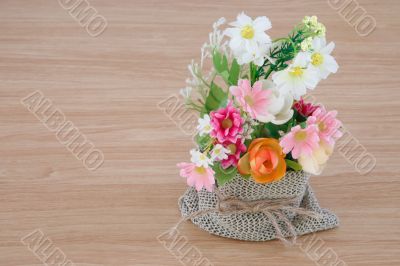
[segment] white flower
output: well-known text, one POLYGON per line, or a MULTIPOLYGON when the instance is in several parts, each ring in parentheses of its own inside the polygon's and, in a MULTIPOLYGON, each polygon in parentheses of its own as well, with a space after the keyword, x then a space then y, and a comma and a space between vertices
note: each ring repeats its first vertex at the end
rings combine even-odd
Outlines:
POLYGON ((315 16, 311 16, 313 17, 306 16, 302 21, 307 28, 317 36, 323 37, 324 35, 325 37, 326 30, 325 26, 322 23, 318 22, 318 18, 315 16))
POLYGON ((219 27, 226 23, 226 19, 224 17, 220 17, 213 25, 213 33, 212 31, 209 35, 209 44, 211 49, 225 50, 226 43, 224 42, 223 41, 224 34, 219 29, 219 27))
POLYGON ((193 61, 192 59, 191 64, 188 65, 188 69, 191 75, 191 77, 186 80, 187 85, 194 88, 202 89, 205 85, 202 79, 205 79, 204 75, 203 75, 201 66, 193 61))
POLYGON ((192 89, 191 87, 188 87, 181 89, 180 92, 181 96, 185 99, 183 100, 188 100, 191 96, 192 89))
POLYGON ((252 139, 252 134, 254 131, 253 127, 259 125, 259 123, 255 120, 253 120, 250 116, 246 116, 245 119, 245 121, 243 125, 243 131, 242 135, 244 139, 252 139))
POLYGON ((241 65, 246 64, 252 62, 256 65, 258 66, 262 66, 267 56, 268 49, 269 47, 264 45, 260 45, 259 47, 252 52, 250 52, 246 51, 235 55, 237 62, 241 65))
POLYGON ((309 37, 305 39, 301 42, 301 50, 304 51, 308 51, 312 49, 312 44, 313 38, 311 37, 309 37))
POLYGON ((252 134, 254 131, 254 129, 248 124, 244 124, 243 126, 244 130, 243 137, 245 140, 248 139, 252 139, 252 134))
POLYGON ((306 94, 306 89, 314 89, 320 79, 318 73, 313 69, 308 66, 308 56, 304 53, 299 53, 294 60, 292 64, 282 71, 276 72, 272 75, 272 78, 277 87, 284 92, 288 92, 293 95, 294 99, 299 100, 302 95, 306 94))
POLYGON ((335 46, 334 42, 330 42, 327 46, 325 38, 314 38, 312 43, 312 47, 313 51, 309 53, 310 59, 310 68, 314 70, 319 74, 320 78, 325 79, 329 76, 330 73, 336 73, 338 69, 338 65, 336 61, 330 54, 333 50, 335 46))
POLYGON ((321 174, 323 170, 326 165, 329 158, 333 151, 332 147, 326 144, 321 142, 319 147, 315 149, 311 155, 305 156, 301 156, 298 158, 298 162, 302 167, 304 171, 312 174, 317 175, 321 174))
POLYGON ((220 144, 216 144, 213 149, 211 153, 211 159, 214 160, 223 160, 228 158, 228 154, 230 153, 230 150, 225 148, 225 147, 220 144))
POLYGON ((318 24, 318 20, 317 16, 305 16, 302 21, 307 27, 312 28, 316 27, 318 24))
POLYGON ((280 90, 276 87, 274 83, 268 80, 263 80, 263 89, 268 89, 272 91, 270 98, 270 102, 268 108, 268 117, 262 117, 258 120, 265 123, 272 122, 273 124, 280 125, 285 123, 292 118, 294 112, 291 108, 293 104, 293 97, 290 93, 280 90))
POLYGON ((198 120, 198 124, 197 129, 199 131, 199 135, 202 136, 206 134, 208 134, 212 131, 212 127, 210 121, 210 116, 206 114, 206 115, 203 116, 203 118, 199 118, 198 120))
POLYGON ((214 50, 217 50, 224 54, 226 54, 227 43, 224 39, 224 33, 218 28, 223 25, 226 21, 224 17, 222 17, 213 23, 213 31, 209 33, 209 41, 208 43, 204 43, 203 47, 201 49, 201 56, 200 65, 203 66, 204 61, 206 58, 210 58, 214 50))
POLYGON ((314 30, 314 32, 318 35, 316 36, 324 37, 326 33, 326 29, 324 25, 322 23, 318 23, 314 30))
POLYGON ((196 164, 197 167, 202 167, 207 168, 208 166, 213 164, 212 160, 205 154, 201 152, 198 150, 193 149, 190 151, 191 157, 191 162, 195 164, 196 164))
POLYGON ((229 24, 234 27, 225 30, 224 34, 231 38, 229 45, 233 53, 239 64, 246 64, 252 61, 257 65, 262 65, 264 61, 264 57, 271 44, 271 38, 264 32, 271 28, 271 21, 266 17, 257 17, 254 21, 248 16, 242 12, 242 13, 237 16, 237 20, 229 24))

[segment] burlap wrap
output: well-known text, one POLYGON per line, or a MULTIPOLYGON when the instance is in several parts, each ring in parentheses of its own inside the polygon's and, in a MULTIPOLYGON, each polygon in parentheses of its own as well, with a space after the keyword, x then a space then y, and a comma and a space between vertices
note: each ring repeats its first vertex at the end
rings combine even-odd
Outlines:
MULTIPOLYGON (((312 211, 318 215, 315 217, 302 215, 283 209, 278 214, 286 216, 286 221, 289 220, 297 235, 301 235, 309 233, 333 228, 338 226, 338 219, 335 214, 325 209, 321 209, 308 181, 309 175, 301 171, 297 172, 289 171, 281 181, 268 184, 258 184, 251 180, 247 180, 238 175, 219 189, 220 194, 226 197, 233 197, 245 201, 251 201, 269 199, 296 198, 295 202, 290 206, 303 208, 307 211, 312 211)), ((192 222, 207 232, 220 236, 241 240, 254 241, 264 241, 277 238, 276 230, 267 216, 261 212, 256 212, 224 214, 214 211, 192 218, 192 222)), ((216 208, 218 199, 214 192, 209 192, 204 189, 198 192, 193 188, 189 188, 179 200, 179 206, 182 216, 185 217, 202 210, 207 210, 216 208)), ((285 222, 281 221, 278 215, 274 215, 284 237, 291 237, 292 235, 288 229, 285 222)))

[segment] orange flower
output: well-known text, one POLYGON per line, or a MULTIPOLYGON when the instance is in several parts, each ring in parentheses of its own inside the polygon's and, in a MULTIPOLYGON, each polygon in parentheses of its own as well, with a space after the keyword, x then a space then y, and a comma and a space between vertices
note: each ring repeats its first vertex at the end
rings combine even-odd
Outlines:
POLYGON ((241 175, 251 175, 257 183, 268 183, 279 180, 285 175, 286 171, 286 163, 284 159, 284 154, 278 140, 271 138, 259 138, 254 140, 253 140, 248 149, 248 151, 239 161, 238 166, 238 170, 241 175))

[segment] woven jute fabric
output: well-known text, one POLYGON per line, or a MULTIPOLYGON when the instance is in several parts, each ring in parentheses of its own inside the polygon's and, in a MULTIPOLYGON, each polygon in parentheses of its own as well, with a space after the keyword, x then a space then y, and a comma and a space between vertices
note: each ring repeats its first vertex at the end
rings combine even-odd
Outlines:
MULTIPOLYGON (((246 179, 238 175, 223 186, 218 188, 220 194, 226 197, 233 197, 242 201, 269 200, 295 197, 297 199, 291 206, 303 208, 308 211, 314 212, 317 216, 309 216, 296 214, 283 208, 281 213, 289 220, 295 229, 296 235, 300 235, 333 228, 338 226, 338 219, 335 214, 328 210, 321 208, 308 182, 309 175, 301 171, 297 172, 292 171, 288 171, 285 176, 280 181, 267 184, 260 184, 256 183, 251 179, 246 179)), ((268 216, 261 212, 237 213, 224 214, 217 211, 204 214, 191 219, 192 222, 202 229, 212 234, 235 239, 251 241, 264 241, 277 238, 276 230, 268 216)), ((183 217, 187 217, 192 214, 204 210, 215 209, 218 202, 218 198, 215 192, 209 192, 204 189, 197 191, 193 188, 189 188, 179 200, 179 207, 183 217)), ((279 220, 279 216, 275 216, 280 229, 285 237, 291 237, 293 236, 288 229, 286 223, 279 220)))

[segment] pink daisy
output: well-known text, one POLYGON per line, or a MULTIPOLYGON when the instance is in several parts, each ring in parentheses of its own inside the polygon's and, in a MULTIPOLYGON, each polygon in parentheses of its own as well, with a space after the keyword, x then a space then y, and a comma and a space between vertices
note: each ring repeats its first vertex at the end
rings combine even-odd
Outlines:
POLYGON ((216 111, 212 111, 210 114, 211 118, 212 131, 210 133, 211 137, 217 138, 218 142, 222 143, 226 141, 234 142, 238 139, 239 135, 243 133, 243 127, 244 119, 240 115, 240 110, 232 106, 230 101, 227 106, 216 111))
POLYGON ((311 155, 314 150, 319 147, 319 142, 318 129, 316 125, 308 125, 304 130, 299 125, 291 128, 291 131, 280 139, 280 144, 283 149, 283 152, 287 154, 291 152, 293 158, 296 159, 300 156, 311 155))
POLYGON ((321 106, 313 112, 312 116, 308 117, 307 122, 308 125, 316 125, 318 129, 318 134, 320 139, 325 142, 331 146, 334 146, 336 140, 344 134, 339 130, 342 124, 336 117, 337 115, 337 111, 331 111, 327 112, 323 106, 321 106))
POLYGON ((232 94, 243 109, 245 111, 251 115, 252 119, 265 120, 268 115, 268 108, 270 100, 271 90, 266 90, 262 89, 262 82, 257 80, 254 84, 252 88, 249 80, 239 80, 238 86, 231 86, 230 89, 231 94, 232 94))
POLYGON ((246 151, 246 147, 243 142, 242 138, 238 138, 236 142, 225 142, 221 144, 230 151, 227 155, 229 157, 221 161, 221 166, 225 169, 231 166, 237 166, 238 162, 240 158, 240 155, 246 151))
POLYGON ((213 191, 213 186, 215 183, 214 175, 215 173, 211 168, 199 167, 195 166, 197 165, 193 163, 189 163, 181 162, 183 163, 178 163, 177 165, 180 169, 180 176, 187 178, 187 184, 190 186, 195 187, 197 191, 200 191, 204 186, 209 192, 213 191))
POLYGON ((300 100, 295 103, 294 102, 293 108, 300 114, 305 117, 307 117, 311 115, 315 110, 319 108, 319 106, 318 105, 314 105, 311 103, 305 103, 302 97, 300 100))

